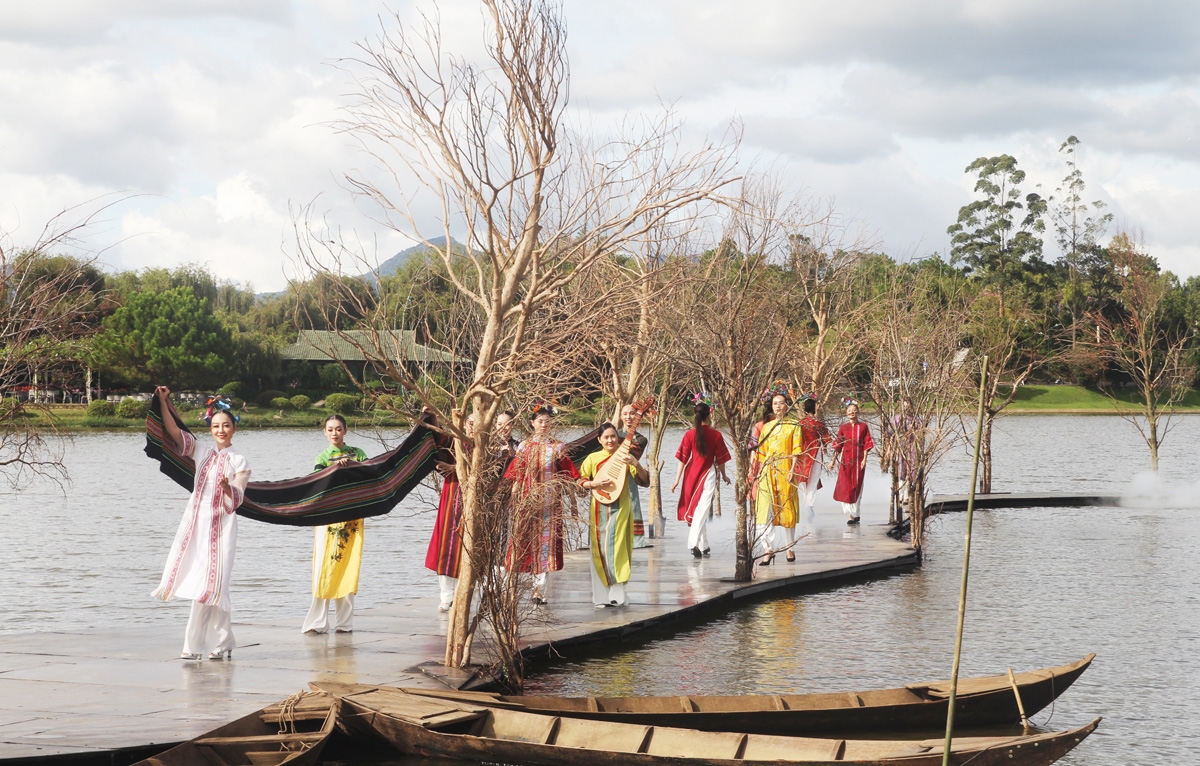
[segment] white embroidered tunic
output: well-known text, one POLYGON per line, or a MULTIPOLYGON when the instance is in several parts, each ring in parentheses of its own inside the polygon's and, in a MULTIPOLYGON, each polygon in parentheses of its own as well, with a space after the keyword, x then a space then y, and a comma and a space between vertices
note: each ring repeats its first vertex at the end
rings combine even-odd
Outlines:
POLYGON ((192 456, 196 467, 194 489, 175 536, 160 583, 153 596, 164 601, 175 598, 192 600, 204 604, 229 608, 229 589, 236 539, 236 509, 241 503, 252 471, 246 459, 230 447, 219 451, 213 444, 199 445, 193 435, 183 432, 183 456, 192 456), (221 476, 227 476, 232 492, 232 498, 220 492, 219 481, 221 476))

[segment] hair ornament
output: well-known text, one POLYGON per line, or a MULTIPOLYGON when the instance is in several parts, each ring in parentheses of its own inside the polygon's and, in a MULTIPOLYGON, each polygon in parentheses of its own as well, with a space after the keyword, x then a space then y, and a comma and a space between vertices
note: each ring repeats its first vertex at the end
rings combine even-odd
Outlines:
POLYGON ((700 405, 704 405, 711 410, 716 408, 716 406, 711 395, 707 392, 701 391, 693 394, 691 400, 694 406, 700 405))
POLYGON ((860 407, 860 402, 856 399, 852 397, 848 396, 842 400, 842 405, 845 409, 851 406, 860 407))
POLYGON ((240 423, 240 417, 232 411, 232 405, 228 402, 219 397, 211 397, 206 401, 207 409, 204 417, 205 423, 211 426, 213 416, 220 412, 228 413, 232 418, 235 424, 240 423))
POLYGON ((533 406, 530 411, 534 416, 543 413, 545 413, 553 417, 558 415, 559 411, 555 402, 540 401, 533 406))
POLYGON ((764 404, 772 401, 775 396, 783 396, 790 402, 794 401, 795 397, 792 391, 785 382, 781 380, 777 380, 774 384, 765 389, 762 395, 761 400, 764 404))
POLYGON ((810 400, 815 401, 818 399, 814 391, 811 391, 801 394, 797 399, 798 402, 802 402, 810 400))

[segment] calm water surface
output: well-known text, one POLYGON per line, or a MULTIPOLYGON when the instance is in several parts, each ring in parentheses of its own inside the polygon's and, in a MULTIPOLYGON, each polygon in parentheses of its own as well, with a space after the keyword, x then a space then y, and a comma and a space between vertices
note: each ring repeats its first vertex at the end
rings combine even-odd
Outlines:
MULTIPOLYGON (((1060 664, 1097 651, 1097 661, 1055 707, 1034 718, 1044 728, 1066 728, 1103 715, 1102 727, 1065 764, 1132 764, 1200 762, 1200 743, 1188 724, 1200 713, 1200 664, 1197 657, 1200 521, 1197 517, 1200 417, 1181 418, 1165 445, 1159 485, 1140 474, 1148 464, 1145 447, 1126 422, 1113 417, 1017 416, 1002 419, 995 437, 996 490, 1158 493, 1127 508, 1019 509, 977 513, 962 673, 971 675, 1060 664)), ((800 596, 766 601, 684 632, 616 645, 608 654, 539 669, 528 682, 532 691, 578 695, 756 693, 861 689, 948 677, 953 647, 965 514, 951 514, 933 520, 925 565, 914 572, 800 596)), ((83 629, 139 623, 184 624, 188 605, 150 600, 186 498, 142 453, 141 434, 103 433, 77 436, 67 450, 70 485, 35 484, 21 493, 0 492, 0 519, 19 548, 0 571, 0 602, 6 615, 0 633, 83 629)), ((308 605, 312 531, 241 522, 233 594, 236 620, 297 625, 308 605)), ((437 587, 422 565, 436 497, 426 488, 388 516, 369 520, 360 606, 388 603, 396 592, 437 587)), ((319 432, 246 431, 234 443, 250 460, 256 480, 279 479, 306 472, 325 442, 319 432)), ((965 453, 947 456, 931 484, 934 492, 962 492, 970 472, 965 453)), ((866 522, 884 521, 886 484, 873 460, 867 489, 866 522)), ((837 513, 826 488, 818 501, 819 514, 837 513)), ((363 434, 349 440, 373 453, 381 449, 363 434)), ((673 476, 674 433, 666 455, 668 483, 673 476)), ((731 537, 727 518, 714 526, 717 539, 731 537)), ((373 764, 434 763, 423 759, 373 760, 373 764)))

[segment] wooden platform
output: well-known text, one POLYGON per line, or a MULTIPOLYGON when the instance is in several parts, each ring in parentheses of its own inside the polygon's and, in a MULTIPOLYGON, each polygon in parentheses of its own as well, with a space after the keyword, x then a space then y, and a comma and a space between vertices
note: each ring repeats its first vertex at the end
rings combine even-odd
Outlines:
MULTIPOLYGON (((444 648, 446 617, 436 612, 436 591, 424 588, 419 592, 397 593, 392 604, 356 612, 354 634, 307 636, 298 630, 308 596, 298 595, 296 620, 289 624, 250 624, 234 620, 238 645, 231 662, 178 660, 184 625, 122 625, 121 629, 79 633, 16 634, 0 637, 0 760, 63 756, 71 763, 114 763, 113 750, 140 753, 191 738, 301 690, 312 680, 433 687, 444 648)), ((669 522, 667 538, 652 541, 654 547, 635 551, 629 608, 596 610, 590 596, 590 552, 568 553, 565 570, 553 576, 543 623, 528 632, 529 651, 567 655, 588 651, 587 645, 686 620, 695 621, 736 608, 750 599, 833 585, 849 579, 916 567, 918 559, 907 545, 887 538, 885 526, 846 527, 839 514, 821 513, 816 534, 797 545, 798 562, 787 565, 781 556, 752 583, 732 583, 733 555, 727 529, 715 531, 713 557, 695 560, 686 549, 684 525, 669 522)), ((450 684, 470 681, 465 673, 442 673, 450 684)), ((118 624, 121 615, 107 615, 107 621, 118 624)))
MULTIPOLYGON (((975 509, 1053 507, 1120 506, 1121 497, 1113 495, 1077 494, 1061 492, 1041 492, 1039 493, 1001 493, 979 494, 975 496, 975 509)), ((926 507, 929 513, 961 512, 967 509, 968 495, 933 495, 926 507)))

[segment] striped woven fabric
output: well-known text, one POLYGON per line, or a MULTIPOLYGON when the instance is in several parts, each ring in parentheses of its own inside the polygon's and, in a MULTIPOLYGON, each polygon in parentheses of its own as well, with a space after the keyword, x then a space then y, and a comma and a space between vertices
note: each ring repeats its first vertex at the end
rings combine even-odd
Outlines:
MULTIPOLYGON (((419 423, 397 448, 369 460, 342 467, 331 467, 300 478, 273 482, 250 482, 237 513, 248 518, 274 524, 298 526, 318 526, 386 514, 397 504, 433 469, 437 447, 435 432, 419 423)), ((160 462, 160 470, 191 493, 194 486, 195 465, 191 458, 180 456, 165 448, 163 442, 163 415, 158 397, 154 397, 147 418, 147 436, 146 455, 160 462)), ((182 430, 188 429, 173 410, 170 414, 182 430)))

